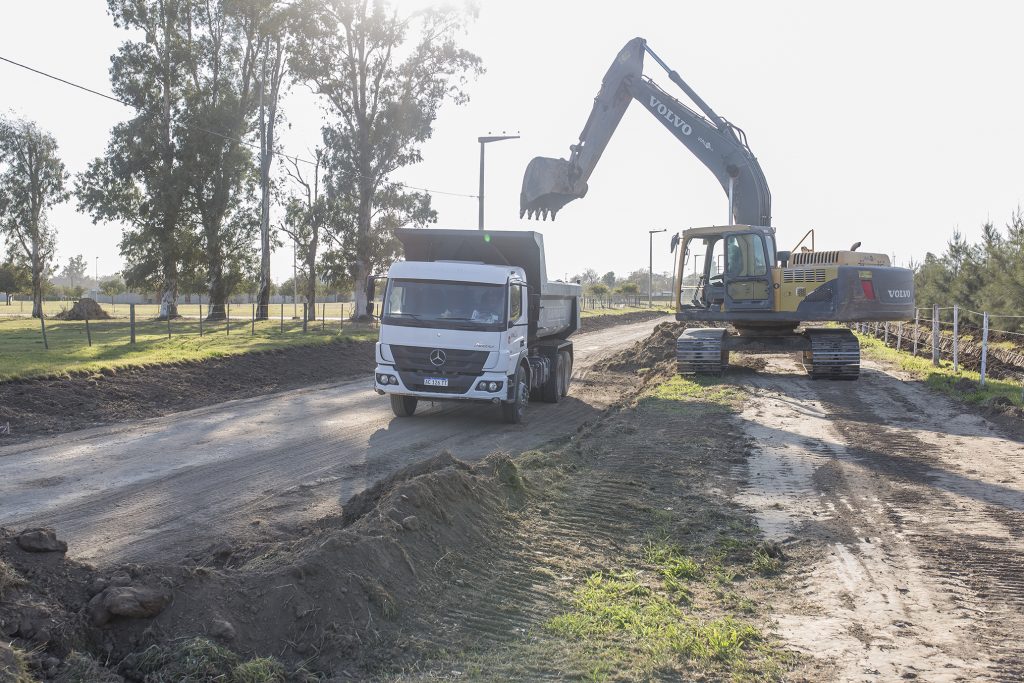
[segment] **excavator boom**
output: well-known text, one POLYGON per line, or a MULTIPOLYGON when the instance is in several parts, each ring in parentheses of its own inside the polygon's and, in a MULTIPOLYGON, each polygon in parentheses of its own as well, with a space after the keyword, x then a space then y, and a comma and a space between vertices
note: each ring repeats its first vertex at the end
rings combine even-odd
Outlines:
POLYGON ((569 160, 535 157, 526 168, 521 195, 520 215, 532 218, 553 218, 566 203, 586 195, 587 182, 630 102, 636 100, 655 117, 715 175, 732 201, 732 223, 767 226, 771 224, 770 193, 763 174, 741 131, 719 116, 672 70, 647 46, 643 38, 634 38, 622 49, 605 76, 591 112, 577 144, 572 145, 569 160), (642 75, 644 55, 649 53, 668 73, 669 77, 704 112, 703 116, 680 102, 642 75))

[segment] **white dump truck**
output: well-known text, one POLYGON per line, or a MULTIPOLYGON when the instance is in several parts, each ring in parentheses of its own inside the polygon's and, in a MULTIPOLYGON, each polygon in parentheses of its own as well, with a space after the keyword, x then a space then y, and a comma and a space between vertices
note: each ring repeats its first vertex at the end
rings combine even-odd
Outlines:
POLYGON ((580 285, 547 281, 543 236, 537 232, 430 229, 403 229, 396 232, 404 247, 405 259, 390 266, 380 314, 380 332, 376 350, 375 390, 388 396, 395 416, 412 417, 420 400, 469 400, 495 403, 507 423, 521 423, 530 398, 555 404, 567 394, 572 373, 573 347, 569 337, 580 328, 580 285))

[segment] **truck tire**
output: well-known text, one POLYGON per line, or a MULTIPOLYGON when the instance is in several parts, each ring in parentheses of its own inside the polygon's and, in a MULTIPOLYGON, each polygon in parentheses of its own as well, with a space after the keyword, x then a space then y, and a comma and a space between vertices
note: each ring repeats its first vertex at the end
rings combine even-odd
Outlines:
POLYGON ((567 396, 571 382, 572 374, 572 354, 567 351, 561 351, 560 354, 561 359, 560 366, 562 378, 561 389, 561 396, 563 397, 567 396))
POLYGON ((503 421, 508 424, 519 424, 523 421, 527 404, 528 404, 530 391, 526 381, 525 375, 521 367, 517 371, 512 382, 515 392, 512 401, 501 403, 501 409, 503 421))
POLYGON ((411 417, 415 412, 418 401, 417 397, 404 396, 392 394, 390 397, 391 407, 393 412, 396 417, 411 417))
POLYGON ((562 395, 562 384, 564 379, 563 368, 563 357, 561 352, 557 352, 552 359, 552 365, 547 379, 541 388, 541 399, 547 403, 558 403, 562 395))

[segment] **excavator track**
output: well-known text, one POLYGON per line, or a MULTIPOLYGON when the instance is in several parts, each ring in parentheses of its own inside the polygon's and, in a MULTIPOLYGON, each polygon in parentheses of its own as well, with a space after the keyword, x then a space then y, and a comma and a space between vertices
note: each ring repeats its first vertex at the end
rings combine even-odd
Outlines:
POLYGON ((729 352, 725 347, 725 338, 728 331, 724 328, 687 328, 676 341, 677 369, 679 374, 722 374, 728 363, 729 352))
POLYGON ((807 329, 803 334, 809 340, 811 349, 803 352, 803 367, 812 379, 855 380, 859 377, 860 363, 860 353, 859 342, 853 333, 848 330, 836 329, 807 329))

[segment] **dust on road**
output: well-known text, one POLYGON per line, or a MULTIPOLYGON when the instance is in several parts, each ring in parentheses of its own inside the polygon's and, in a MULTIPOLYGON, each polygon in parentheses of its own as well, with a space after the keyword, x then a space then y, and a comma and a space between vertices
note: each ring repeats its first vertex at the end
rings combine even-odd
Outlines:
POLYGON ((772 356, 765 373, 742 381, 752 392, 740 417, 753 454, 741 475, 748 481, 738 500, 754 508, 765 535, 783 542, 795 559, 794 593, 780 598, 777 616, 782 638, 822 661, 821 679, 844 681, 885 681, 914 678, 930 681, 981 680, 1020 681, 1024 676, 1021 636, 1024 619, 1024 444, 998 431, 991 423, 893 370, 865 361, 859 382, 812 382, 786 357, 772 356))

